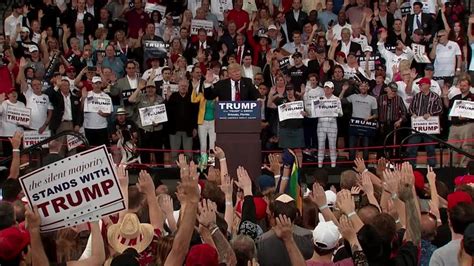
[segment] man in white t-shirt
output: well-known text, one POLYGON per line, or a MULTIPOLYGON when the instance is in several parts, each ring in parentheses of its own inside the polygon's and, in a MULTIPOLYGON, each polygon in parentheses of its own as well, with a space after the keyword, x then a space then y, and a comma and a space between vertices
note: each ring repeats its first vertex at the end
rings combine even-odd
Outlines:
POLYGON ((47 95, 42 93, 42 85, 40 79, 33 79, 31 83, 31 89, 25 86, 26 90, 23 93, 26 99, 26 107, 31 109, 30 124, 29 128, 36 130, 41 134, 47 129, 52 116, 53 107, 47 95))
POLYGON ((461 51, 457 43, 448 39, 448 33, 444 30, 440 30, 437 35, 437 36, 433 41, 433 47, 429 55, 432 60, 434 60, 434 70, 435 68, 434 77, 435 80, 444 80, 445 83, 453 84, 454 76, 460 73, 461 69, 462 60, 461 55, 461 51))
POLYGON ((91 146, 97 146, 105 144, 109 146, 108 131, 108 125, 107 118, 112 112, 112 101, 109 95, 108 95, 102 91, 102 81, 100 77, 96 76, 92 78, 92 84, 93 90, 88 92, 87 89, 83 88, 82 93, 81 102, 84 112, 84 122, 83 124, 86 138, 91 146))
MULTIPOLYGON (((432 81, 431 82, 430 90, 440 96, 441 96, 441 89, 439 83, 433 80, 434 68, 433 64, 428 64, 425 66, 424 73, 424 77, 428 78, 432 81)), ((414 80, 413 85, 413 89, 414 93, 416 93, 420 92, 420 89, 418 83, 421 79, 422 78, 417 78, 419 79, 414 80)))
POLYGON ((377 42, 378 49, 383 59, 385 59, 386 65, 386 72, 387 76, 391 79, 393 78, 393 70, 394 66, 399 67, 400 61, 404 59, 411 60, 414 56, 414 54, 410 47, 405 46, 403 42, 398 41, 394 52, 389 51, 385 48, 385 44, 388 34, 387 30, 382 30, 380 39, 378 43, 377 42))

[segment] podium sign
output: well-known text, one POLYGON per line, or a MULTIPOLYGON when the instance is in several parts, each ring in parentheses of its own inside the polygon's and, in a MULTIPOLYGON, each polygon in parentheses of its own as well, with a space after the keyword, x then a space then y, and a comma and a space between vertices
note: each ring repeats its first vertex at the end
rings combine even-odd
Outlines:
POLYGON ((217 115, 218 119, 223 120, 247 120, 260 119, 261 116, 260 113, 261 110, 258 102, 254 101, 249 101, 229 102, 218 102, 217 109, 217 115))
POLYGON ((216 135, 217 133, 216 145, 222 147, 226 153, 227 159, 227 164, 229 168, 229 173, 234 174, 239 165, 245 166, 250 174, 251 178, 256 178, 260 175, 261 161, 261 145, 260 141, 261 121, 261 103, 256 101, 219 101, 216 105, 216 135))

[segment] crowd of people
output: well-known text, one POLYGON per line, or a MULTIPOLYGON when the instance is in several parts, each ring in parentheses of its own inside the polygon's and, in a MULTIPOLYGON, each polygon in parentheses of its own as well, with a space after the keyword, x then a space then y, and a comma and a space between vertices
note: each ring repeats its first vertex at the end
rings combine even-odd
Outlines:
MULTIPOLYGON (((429 136, 417 135, 410 138, 405 156, 394 150, 391 163, 380 157, 383 152, 369 148, 383 145, 385 137, 394 129, 411 126, 415 119, 437 122, 438 132, 430 133, 472 154, 474 139, 474 120, 472 115, 452 115, 456 101, 474 101, 472 81, 474 77, 472 17, 461 0, 386 1, 346 0, 218 0, 181 1, 159 0, 45 0, 41 1, 13 1, 0 38, 0 138, 4 157, 13 156, 8 177, 3 183, 0 207, 0 265, 269 265, 473 265, 474 246, 473 169, 468 156, 454 156, 454 165, 466 168, 470 174, 456 179, 456 188, 449 188, 437 179, 433 167, 438 167, 436 147, 429 136), (127 210, 92 223, 40 235, 41 220, 36 208, 21 201, 24 194, 19 184, 22 138, 33 135, 44 138, 69 130, 83 134, 91 146, 106 145, 112 154, 127 204, 127 210), (268 164, 261 176, 249 176, 245 168, 227 169, 225 152, 215 145, 217 136, 215 128, 217 101, 258 101, 261 109, 261 149, 272 151, 263 161, 268 164), (345 148, 356 167, 341 174, 339 185, 330 187, 325 169, 316 169, 299 187, 295 166, 301 166, 302 154, 314 159, 318 167, 335 167, 345 148), (181 170, 176 193, 146 171, 140 172, 137 185, 129 186, 127 165, 176 166, 181 170), (304 103, 300 118, 282 120, 279 107, 299 101, 304 103), (164 106, 167 121, 148 123, 143 117, 143 109, 164 106), (426 176, 415 170, 420 144, 426 149, 428 170, 426 176), (29 110, 28 123, 12 119, 12 110, 29 110), (366 168, 370 152, 376 152, 379 159, 374 173, 366 168), (317 112, 316 104, 330 101, 333 112, 317 112), (294 187, 303 188, 295 194, 294 187)), ((76 152, 68 149, 69 139, 64 137, 50 142, 44 165, 76 152)), ((398 132, 388 138, 388 145, 398 145, 411 132, 398 132)))

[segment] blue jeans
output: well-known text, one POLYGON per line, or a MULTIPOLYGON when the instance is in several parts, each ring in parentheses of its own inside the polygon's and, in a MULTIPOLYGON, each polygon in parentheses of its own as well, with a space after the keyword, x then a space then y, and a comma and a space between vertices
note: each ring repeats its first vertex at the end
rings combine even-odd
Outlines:
POLYGON ((350 160, 354 160, 355 158, 356 150, 352 148, 357 147, 359 140, 359 138, 362 138, 362 147, 366 147, 365 148, 363 151, 363 156, 364 160, 368 160, 368 148, 367 148, 369 145, 369 137, 350 135, 349 138, 349 148, 351 148, 349 151, 349 158, 350 160))
MULTIPOLYGON (((429 166, 433 167, 436 165, 435 150, 435 145, 426 145, 425 148, 428 157, 427 161, 429 166)), ((415 167, 416 165, 416 161, 418 148, 418 144, 413 146, 409 146, 407 149, 407 153, 409 158, 410 163, 415 167)), ((411 137, 408 142, 410 144, 416 144, 433 142, 429 137, 425 136, 416 135, 416 136, 411 137)))

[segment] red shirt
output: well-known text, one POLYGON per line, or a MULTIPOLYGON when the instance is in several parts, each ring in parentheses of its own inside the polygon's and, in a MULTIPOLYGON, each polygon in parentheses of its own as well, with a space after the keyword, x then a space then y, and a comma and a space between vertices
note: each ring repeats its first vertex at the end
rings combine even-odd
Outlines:
POLYGON ((125 18, 127 21, 129 26, 128 29, 128 36, 137 40, 139 36, 138 33, 141 28, 144 32, 147 24, 150 20, 148 14, 142 10, 139 14, 136 9, 133 9, 125 14, 125 18))
POLYGON ((247 12, 243 10, 238 11, 234 9, 233 9, 229 11, 228 16, 228 21, 234 21, 236 24, 237 29, 239 29, 244 26, 245 23, 249 24, 249 16, 247 12))
POLYGON ((0 94, 3 93, 9 92, 11 90, 12 86, 12 77, 8 68, 6 64, 5 65, 0 67, 0 81, 1 79, 0 86, 0 94))

